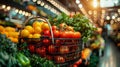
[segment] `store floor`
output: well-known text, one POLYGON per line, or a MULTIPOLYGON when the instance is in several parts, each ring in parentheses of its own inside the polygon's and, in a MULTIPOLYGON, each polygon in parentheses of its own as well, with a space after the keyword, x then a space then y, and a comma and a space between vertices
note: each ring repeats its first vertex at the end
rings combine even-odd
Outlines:
POLYGON ((108 37, 105 41, 106 43, 105 52, 104 50, 104 55, 105 56, 101 57, 100 62, 98 66, 99 67, 120 67, 120 51, 115 45, 113 42, 114 41, 109 40, 109 39, 108 37))

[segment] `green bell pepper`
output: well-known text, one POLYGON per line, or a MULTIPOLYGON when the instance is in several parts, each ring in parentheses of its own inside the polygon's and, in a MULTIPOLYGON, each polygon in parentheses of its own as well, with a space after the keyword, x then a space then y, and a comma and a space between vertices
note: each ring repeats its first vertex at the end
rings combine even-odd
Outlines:
POLYGON ((18 61, 21 65, 23 67, 31 67, 30 62, 30 60, 23 54, 22 53, 18 53, 17 56, 18 61))

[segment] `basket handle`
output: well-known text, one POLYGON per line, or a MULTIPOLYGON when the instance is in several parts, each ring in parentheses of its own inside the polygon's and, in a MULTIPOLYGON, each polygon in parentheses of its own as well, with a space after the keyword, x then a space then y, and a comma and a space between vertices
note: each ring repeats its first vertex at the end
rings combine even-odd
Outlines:
MULTIPOLYGON (((48 23, 49 26, 52 39, 52 43, 54 44, 54 38, 52 28, 50 22, 49 23, 48 19, 38 16, 34 17, 31 17, 26 20, 23 24, 21 29, 23 29, 28 22, 33 19, 41 20, 48 23)), ((20 34, 21 34, 21 33, 20 32, 20 34)))

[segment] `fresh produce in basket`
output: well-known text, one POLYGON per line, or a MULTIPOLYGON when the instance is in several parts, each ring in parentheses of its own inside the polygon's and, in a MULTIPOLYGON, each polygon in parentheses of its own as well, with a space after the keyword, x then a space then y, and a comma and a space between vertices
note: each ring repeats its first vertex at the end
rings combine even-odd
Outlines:
POLYGON ((54 58, 56 63, 64 63, 65 62, 65 58, 61 56, 55 56, 54 58))
POLYGON ((70 51, 68 46, 60 46, 59 50, 61 54, 65 54, 70 52, 68 51, 70 51))
POLYGON ((45 57, 46 55, 46 48, 44 47, 39 47, 37 48, 36 49, 36 53, 40 55, 41 57, 45 57))
POLYGON ((21 37, 24 38, 40 38, 42 34, 43 35, 47 36, 45 35, 50 36, 50 31, 49 33, 50 30, 48 24, 44 22, 34 21, 31 27, 30 25, 24 26, 26 27, 22 30, 21 31, 21 37))
MULTIPOLYGON (((28 48, 31 53, 31 54, 35 54, 43 58, 45 58, 49 60, 51 60, 59 64, 62 63, 69 61, 74 60, 77 58, 79 58, 79 56, 78 56, 80 52, 78 52, 79 48, 78 47, 80 40, 80 39, 82 35, 80 32, 76 31, 75 31, 73 27, 68 25, 64 23, 61 23, 59 26, 57 25, 50 26, 52 27, 52 31, 51 32, 48 24, 49 23, 43 22, 35 21, 31 27, 32 27, 31 30, 27 29, 25 29, 26 27, 21 31, 26 30, 28 30, 29 33, 28 36, 24 37, 24 34, 23 36, 21 35, 24 40, 26 39, 30 39, 32 40, 33 38, 37 38, 34 40, 40 39, 40 41, 36 42, 29 42, 25 41, 29 44, 28 47, 28 48), (33 28, 34 32, 35 33, 31 32, 30 32, 33 28), (55 38, 52 38, 52 34, 53 36, 55 38), (33 35, 38 34, 35 36, 33 35), (37 30, 36 32, 34 31, 37 30), (50 33, 52 32, 53 34, 50 33), (54 44, 53 42, 54 40, 54 44)), ((29 29, 29 26, 28 27, 29 29)), ((22 32, 21 33, 22 35, 22 32)))
POLYGON ((56 53, 56 49, 57 50, 54 45, 49 45, 48 47, 48 51, 51 55, 52 54, 56 53))
POLYGON ((81 14, 75 15, 72 17, 69 16, 63 13, 63 14, 53 17, 49 17, 49 21, 50 21, 52 25, 56 25, 57 26, 63 31, 64 29, 67 30, 72 31, 76 30, 74 31, 79 31, 81 34, 81 36, 80 36, 84 42, 88 42, 87 41, 91 36, 96 29, 90 22, 89 19, 82 15, 81 14))

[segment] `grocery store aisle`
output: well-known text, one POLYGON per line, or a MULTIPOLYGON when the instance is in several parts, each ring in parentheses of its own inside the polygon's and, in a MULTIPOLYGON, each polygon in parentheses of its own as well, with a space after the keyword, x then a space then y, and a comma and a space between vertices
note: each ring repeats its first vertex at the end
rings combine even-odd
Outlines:
POLYGON ((98 67, 120 67, 120 62, 119 64, 120 60, 120 52, 113 42, 111 40, 110 41, 108 37, 105 41, 106 43, 106 45, 104 55, 105 56, 101 57, 100 62, 98 67))

